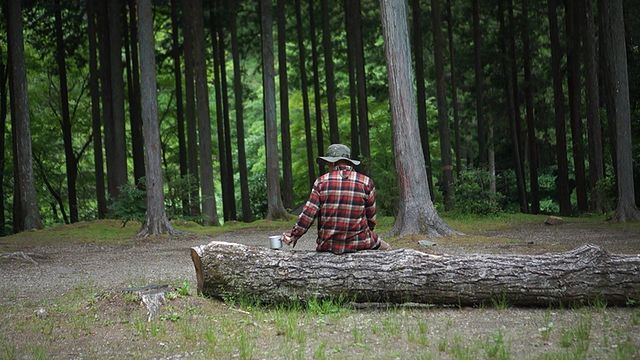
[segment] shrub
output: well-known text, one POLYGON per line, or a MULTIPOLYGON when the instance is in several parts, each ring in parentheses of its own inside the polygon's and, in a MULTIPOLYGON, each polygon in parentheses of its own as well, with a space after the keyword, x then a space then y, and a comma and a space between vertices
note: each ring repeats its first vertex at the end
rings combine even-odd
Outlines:
POLYGON ((248 181, 249 189, 249 195, 251 207, 253 214, 256 218, 265 218, 267 211, 267 196, 266 173, 252 173, 249 177, 248 181))
POLYGON ((490 189, 490 175, 488 171, 482 170, 466 170, 461 172, 457 183, 455 187, 455 204, 457 211, 462 213, 483 214, 493 214, 501 211, 501 203, 504 197, 501 193, 497 192, 493 193, 490 189))
MULTIPOLYGON (((120 187, 120 193, 117 199, 114 200, 109 207, 109 212, 114 218, 122 220, 123 222, 122 226, 124 227, 128 221, 137 221, 141 222, 144 221, 146 210, 146 192, 131 184, 128 183, 120 187)), ((144 183, 143 179, 140 183, 144 183)))

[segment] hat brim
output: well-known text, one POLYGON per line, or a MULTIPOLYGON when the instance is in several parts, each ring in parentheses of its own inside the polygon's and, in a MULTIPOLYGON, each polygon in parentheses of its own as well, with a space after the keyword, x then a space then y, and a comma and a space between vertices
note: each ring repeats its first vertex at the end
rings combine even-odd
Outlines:
POLYGON ((330 163, 335 163, 341 160, 344 160, 349 162, 356 166, 360 164, 360 161, 343 157, 333 157, 321 156, 316 159, 319 161, 321 160, 330 163))

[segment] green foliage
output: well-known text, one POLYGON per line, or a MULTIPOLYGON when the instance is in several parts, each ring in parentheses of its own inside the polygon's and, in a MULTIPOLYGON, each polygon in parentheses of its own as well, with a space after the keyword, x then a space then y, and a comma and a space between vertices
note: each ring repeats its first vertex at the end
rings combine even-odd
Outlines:
POLYGON ((456 208, 458 212, 477 214, 495 214, 501 211, 501 203, 504 197, 500 192, 493 193, 490 189, 490 175, 488 171, 480 170, 463 170, 455 187, 455 192, 456 208))
POLYGON ((252 173, 249 177, 248 181, 249 189, 249 195, 251 206, 252 211, 254 215, 259 218, 265 218, 267 211, 267 195, 266 174, 261 172, 259 173, 252 173))
MULTIPOLYGON (((615 209, 617 200, 617 191, 615 179, 613 176, 609 175, 610 176, 606 176, 598 181, 593 191, 602 194, 603 203, 603 207, 604 211, 612 211, 615 209)), ((593 196, 593 194, 589 194, 589 196, 593 196)))
POLYGON ((141 222, 144 220, 146 209, 146 192, 135 186, 127 183, 120 188, 120 194, 118 198, 114 200, 109 207, 109 211, 112 216, 123 221, 122 226, 124 227, 128 221, 136 221, 141 222))

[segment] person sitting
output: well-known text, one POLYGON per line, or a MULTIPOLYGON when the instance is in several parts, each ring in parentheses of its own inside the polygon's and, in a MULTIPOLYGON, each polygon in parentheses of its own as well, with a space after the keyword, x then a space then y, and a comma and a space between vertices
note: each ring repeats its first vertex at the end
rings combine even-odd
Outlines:
POLYGON ((329 172, 317 178, 307 201, 292 230, 284 233, 281 238, 285 244, 295 246, 299 238, 305 234, 312 224, 314 219, 318 218, 318 234, 316 251, 339 254, 364 250, 388 250, 392 248, 373 231, 376 225, 376 195, 374 183, 370 178, 354 170, 354 166, 360 165, 360 161, 351 158, 350 148, 342 144, 332 144, 328 148, 325 156, 318 157, 318 161, 328 162, 329 172))

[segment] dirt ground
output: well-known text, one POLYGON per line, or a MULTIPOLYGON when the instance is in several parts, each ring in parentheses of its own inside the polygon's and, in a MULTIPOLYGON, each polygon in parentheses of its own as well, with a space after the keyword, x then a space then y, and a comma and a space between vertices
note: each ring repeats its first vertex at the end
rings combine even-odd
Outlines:
MULTIPOLYGON (((267 246, 269 235, 279 234, 289 228, 272 230, 242 230, 210 238, 198 235, 187 235, 169 239, 144 240, 123 245, 71 244, 55 244, 39 245, 29 242, 18 245, 0 240, 0 253, 20 251, 30 254, 35 263, 27 259, 11 258, 0 258, 0 308, 15 306, 22 303, 37 303, 62 296, 76 288, 89 286, 110 293, 120 293, 123 288, 148 284, 175 283, 188 280, 195 289, 195 274, 189 251, 190 247, 213 240, 234 242, 257 246, 267 246)), ((613 253, 640 254, 640 232, 634 228, 625 228, 593 223, 568 223, 556 226, 537 224, 517 225, 498 230, 481 230, 472 236, 437 240, 437 245, 428 251, 444 253, 522 253, 533 254, 566 250, 588 243, 598 245, 613 253)), ((451 342, 499 332, 507 335, 515 356, 521 351, 524 358, 541 352, 544 348, 545 340, 534 345, 528 343, 533 335, 539 338, 542 324, 549 319, 549 310, 523 309, 512 308, 502 312, 491 309, 442 309, 425 313, 420 310, 410 310, 407 321, 416 323, 415 318, 429 319, 430 327, 429 334, 436 337, 456 329, 455 334, 448 337, 451 342)), ((638 308, 607 309, 607 316, 595 315, 593 329, 603 326, 602 320, 614 326, 618 323, 630 333, 626 340, 632 348, 623 358, 640 358, 640 327, 637 323, 638 308)), ((377 312, 361 311, 350 315, 349 319, 355 324, 370 322, 381 316, 377 312)), ((311 232, 299 241, 295 251, 313 251, 315 234, 311 232)), ((578 321, 581 315, 576 313, 557 319, 556 323, 578 321)), ((420 248, 414 241, 391 244, 397 247, 420 248)), ((602 353, 589 353, 589 357, 597 357, 601 354, 616 356, 605 349, 602 353)), ((440 353, 445 358, 460 358, 451 353, 440 353)), ((341 353, 337 358, 351 358, 350 353, 341 353)), ((400 350, 394 358, 408 358, 400 350)), ((177 358, 154 353, 153 357, 177 358)), ((432 348, 440 347, 434 340, 430 340, 432 348)), ((314 357, 307 350, 303 358, 314 357)), ((124 354, 111 354, 105 357, 119 357, 124 354)), ((378 352, 376 358, 387 358, 378 352)), ((349 336, 357 336, 355 329, 349 336)), ((68 357, 58 352, 59 357, 68 357)), ((595 342, 604 344, 600 339, 595 342)))

